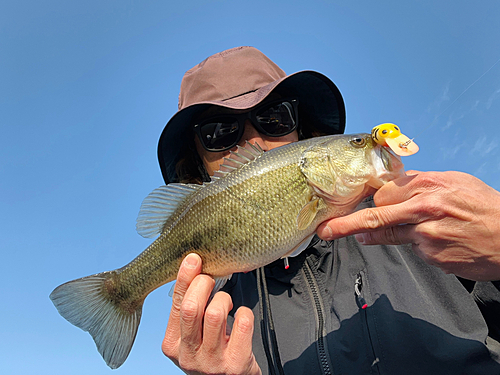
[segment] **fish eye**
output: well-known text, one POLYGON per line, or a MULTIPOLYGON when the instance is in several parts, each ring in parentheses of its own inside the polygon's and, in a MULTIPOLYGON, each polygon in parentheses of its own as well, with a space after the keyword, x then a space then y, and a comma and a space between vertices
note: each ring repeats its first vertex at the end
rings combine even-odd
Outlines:
POLYGON ((394 129, 398 131, 399 131, 399 128, 396 126, 394 126, 394 129))
POLYGON ((362 137, 360 137, 354 136, 350 141, 351 144, 355 147, 360 148, 366 145, 366 139, 362 137))
POLYGON ((386 135, 384 134, 387 134, 388 131, 387 130, 383 130, 382 133, 382 134, 386 135))

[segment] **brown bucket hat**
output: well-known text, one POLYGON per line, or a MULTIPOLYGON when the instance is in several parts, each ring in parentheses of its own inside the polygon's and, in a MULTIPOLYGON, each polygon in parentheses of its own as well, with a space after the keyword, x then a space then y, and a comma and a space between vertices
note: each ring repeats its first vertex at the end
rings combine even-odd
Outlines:
POLYGON ((166 183, 177 182, 176 166, 186 150, 193 150, 192 144, 194 139, 193 120, 212 105, 235 110, 247 110, 262 102, 272 91, 284 96, 297 97, 299 102, 299 127, 304 138, 310 137, 316 132, 327 134, 343 134, 345 126, 345 109, 342 97, 338 89, 332 81, 322 74, 312 71, 303 71, 288 75, 260 51, 252 47, 236 47, 211 56, 186 72, 181 83, 178 111, 166 125, 160 137, 158 148, 158 157, 163 177, 166 183))

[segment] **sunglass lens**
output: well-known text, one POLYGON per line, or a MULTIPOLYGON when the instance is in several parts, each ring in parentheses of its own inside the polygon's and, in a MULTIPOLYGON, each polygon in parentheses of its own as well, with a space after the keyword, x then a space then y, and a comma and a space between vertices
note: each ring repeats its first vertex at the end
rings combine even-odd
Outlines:
POLYGON ((235 145, 238 140, 239 128, 238 121, 235 119, 222 118, 224 119, 211 119, 208 123, 201 124, 200 128, 201 138, 207 149, 214 151, 222 150, 235 145))
POLYGON ((295 129, 296 125, 294 109, 291 103, 286 101, 271 105, 273 106, 263 108, 256 113, 256 118, 262 128, 269 134, 266 135, 275 136, 286 135, 295 129))

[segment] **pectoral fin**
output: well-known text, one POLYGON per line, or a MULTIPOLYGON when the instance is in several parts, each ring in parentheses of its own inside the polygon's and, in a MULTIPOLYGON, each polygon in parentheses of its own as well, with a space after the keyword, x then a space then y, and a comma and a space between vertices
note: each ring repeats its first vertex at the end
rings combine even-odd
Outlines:
POLYGON ((303 230, 307 228, 313 221, 317 213, 324 205, 323 199, 315 197, 301 209, 297 217, 297 226, 299 230, 303 230))

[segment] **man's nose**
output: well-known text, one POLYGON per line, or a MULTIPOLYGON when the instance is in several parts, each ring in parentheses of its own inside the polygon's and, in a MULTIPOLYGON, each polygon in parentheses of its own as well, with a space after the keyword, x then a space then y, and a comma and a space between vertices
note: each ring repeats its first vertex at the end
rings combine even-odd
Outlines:
POLYGON ((253 125, 250 120, 246 120, 245 125, 245 130, 243 135, 242 140, 246 140, 251 143, 253 144, 258 143, 261 148, 265 151, 269 151, 269 148, 263 137, 263 135, 257 131, 257 130, 253 125))

